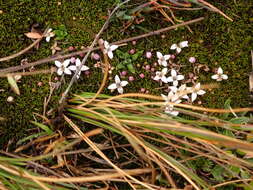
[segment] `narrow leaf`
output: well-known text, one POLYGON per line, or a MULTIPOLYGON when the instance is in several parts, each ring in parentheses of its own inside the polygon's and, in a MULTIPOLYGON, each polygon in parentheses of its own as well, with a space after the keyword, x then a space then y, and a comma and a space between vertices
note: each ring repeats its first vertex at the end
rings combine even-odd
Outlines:
POLYGON ((15 78, 14 80, 13 76, 9 75, 8 74, 7 79, 10 85, 12 90, 17 94, 20 95, 20 92, 17 84, 15 78))

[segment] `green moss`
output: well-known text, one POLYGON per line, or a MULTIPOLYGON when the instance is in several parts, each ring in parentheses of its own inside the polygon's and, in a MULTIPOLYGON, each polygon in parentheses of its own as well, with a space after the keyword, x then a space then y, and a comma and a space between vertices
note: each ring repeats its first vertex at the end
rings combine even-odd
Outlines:
MULTIPOLYGON (((252 33, 253 29, 252 21, 253 15, 253 2, 240 0, 233 2, 226 0, 220 4, 216 3, 215 5, 225 11, 225 13, 233 18, 235 22, 230 22, 216 13, 209 12, 205 10, 193 12, 186 11, 182 12, 175 12, 176 16, 185 20, 189 20, 203 15, 207 18, 202 22, 191 26, 193 33, 192 35, 186 28, 181 28, 166 33, 164 39, 159 36, 155 36, 145 39, 139 40, 136 46, 130 45, 121 48, 124 52, 132 48, 143 50, 161 51, 163 53, 171 52, 170 47, 171 44, 185 40, 189 40, 190 48, 185 48, 178 58, 180 63, 184 66, 181 71, 185 74, 192 71, 194 65, 189 63, 187 60, 189 56, 195 56, 200 64, 205 64, 212 68, 216 68, 220 66, 228 73, 229 80, 221 82, 219 89, 216 89, 202 97, 202 101, 206 107, 223 107, 225 100, 231 98, 232 102, 232 106, 240 107, 249 106, 248 75, 251 68, 250 51, 253 47, 252 33)), ((67 46, 75 46, 78 50, 82 46, 86 46, 90 44, 104 22, 104 18, 107 14, 107 9, 112 7, 114 0, 99 0, 85 1, 81 0, 71 1, 64 0, 62 1, 54 0, 50 1, 42 0, 37 0, 33 1, 27 0, 0 0, 0 9, 4 12, 0 16, 0 53, 1 57, 12 54, 28 46, 32 41, 23 35, 29 31, 32 24, 39 23, 41 28, 48 26, 55 28, 62 24, 66 26, 69 35, 62 41, 59 42, 59 46, 66 50, 67 46), (58 2, 62 2, 60 6, 58 2)), ((0 92, 0 115, 6 118, 7 122, 2 122, 0 126, 1 136, 0 144, 4 143, 13 138, 16 139, 25 135, 28 129, 32 127, 29 121, 34 119, 32 113, 42 113, 44 97, 48 95, 49 91, 49 87, 48 83, 49 75, 39 75, 31 77, 23 77, 19 85, 21 92, 21 96, 16 96, 9 88, 6 79, 0 79, 0 88, 5 90, 5 92, 0 92), (11 95, 15 98, 14 103, 10 104, 6 102, 7 97, 11 95), (42 81, 44 85, 41 87, 36 86, 38 81, 42 81)), ((0 64, 0 68, 5 68, 10 66, 19 65, 22 58, 28 58, 29 62, 50 56, 51 52, 50 47, 54 42, 47 43, 43 42, 38 50, 32 50, 25 54, 15 59, 0 64)), ((92 68, 90 77, 84 77, 73 87, 72 92, 77 93, 83 91, 96 91, 99 87, 102 76, 100 69, 92 68)), ((123 32, 119 32, 122 28, 122 23, 116 20, 111 23, 111 27, 105 32, 103 37, 109 41, 114 41, 144 33, 144 31, 136 27, 123 32)), ((141 87, 148 89, 151 93, 160 94, 159 87, 156 82, 150 80, 150 73, 138 68, 137 74, 143 72, 146 76, 145 80, 142 80, 136 76, 136 81, 129 84, 125 92, 134 92, 139 91, 141 87)), ((168 26, 167 22, 158 19, 159 13, 153 13, 144 15, 146 20, 139 25, 149 31, 168 26)), ((213 82, 210 78, 213 73, 202 71, 199 76, 200 83, 208 83, 213 82)), ((66 86, 64 83, 60 90, 56 91, 48 108, 56 107, 59 95, 66 86)), ((143 66, 145 61, 152 62, 156 61, 155 54, 152 61, 141 58, 135 63, 143 66)), ((48 68, 49 64, 44 64, 35 68, 48 68)), ((91 68, 94 62, 89 60, 88 64, 91 68)), ((115 61, 111 63, 115 66, 118 63, 115 61)), ((103 93, 110 93, 106 89, 103 93)), ((66 77, 67 82, 70 77, 66 77)))

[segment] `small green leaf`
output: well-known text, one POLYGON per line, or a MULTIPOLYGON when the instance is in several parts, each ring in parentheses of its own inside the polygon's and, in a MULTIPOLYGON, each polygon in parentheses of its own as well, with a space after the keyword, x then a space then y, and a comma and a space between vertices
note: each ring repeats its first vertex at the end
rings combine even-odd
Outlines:
POLYGON ((117 64, 116 68, 119 69, 125 69, 125 67, 123 63, 118 63, 120 64, 117 64))
POLYGON ((17 84, 15 78, 14 80, 13 76, 9 75, 7 75, 7 79, 9 84, 10 84, 11 88, 16 94, 20 95, 20 92, 17 84))
POLYGON ((128 70, 132 73, 135 73, 136 72, 134 66, 132 64, 128 64, 127 66, 128 70))
POLYGON ((43 130, 49 135, 53 134, 53 131, 47 126, 43 124, 36 122, 32 121, 33 125, 34 124, 43 130))
POLYGON ((247 117, 238 117, 237 118, 233 118, 229 121, 232 123, 237 124, 245 124, 249 122, 251 120, 247 117))

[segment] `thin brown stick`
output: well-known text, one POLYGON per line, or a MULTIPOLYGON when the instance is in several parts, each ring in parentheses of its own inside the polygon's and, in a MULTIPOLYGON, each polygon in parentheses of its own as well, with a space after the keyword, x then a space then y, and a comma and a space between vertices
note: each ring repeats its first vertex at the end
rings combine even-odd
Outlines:
POLYGON ((28 72, 17 72, 5 74, 4 73, 0 73, 0 78, 4 78, 8 76, 17 76, 15 75, 27 76, 41 74, 52 73, 56 71, 56 69, 57 68, 53 67, 50 69, 46 69, 34 71, 28 72))
MULTIPOLYGON (((25 65, 19 66, 10 67, 5 69, 1 69, 0 72, 1 73, 7 73, 14 72, 27 68, 45 63, 51 62, 57 60, 68 58, 74 56, 79 55, 83 53, 87 53, 89 51, 94 51, 99 49, 99 47, 97 47, 90 49, 91 48, 87 48, 81 51, 79 51, 64 55, 50 56, 52 57, 42 59, 34 62, 29 63, 25 65)), ((205 18, 203 17, 199 17, 199 18, 188 21, 175 25, 168 27, 163 28, 155 31, 150 32, 140 35, 133 37, 132 37, 118 41, 111 43, 114 45, 118 45, 124 43, 130 42, 136 40, 149 37, 154 35, 158 35, 165 32, 184 26, 196 23, 201 21, 205 18)))
POLYGON ((0 57, 0 62, 7 61, 11 59, 15 58, 25 53, 35 46, 42 40, 44 35, 45 35, 48 30, 48 27, 44 32, 41 38, 40 38, 36 40, 30 45, 24 49, 12 55, 1 58, 0 57))

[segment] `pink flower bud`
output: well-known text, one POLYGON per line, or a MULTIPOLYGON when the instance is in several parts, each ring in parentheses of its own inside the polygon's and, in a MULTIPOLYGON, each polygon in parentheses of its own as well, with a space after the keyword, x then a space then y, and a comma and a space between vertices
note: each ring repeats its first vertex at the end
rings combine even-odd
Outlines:
POLYGON ((177 58, 176 57, 173 53, 170 58, 173 59, 177 58))
POLYGON ((127 75, 127 71, 122 71, 121 74, 122 76, 126 76, 127 75))
POLYGON ((91 58, 97 61, 100 60, 100 55, 96 53, 93 53, 91 56, 91 58))
POLYGON ((70 51, 74 51, 75 48, 73 46, 69 46, 68 49, 70 51))
POLYGON ((153 72, 155 72, 155 68, 152 67, 151 70, 153 72))
POLYGON ((134 54, 136 52, 135 49, 131 49, 130 51, 129 49, 129 54, 134 54))
POLYGON ((191 57, 188 59, 190 63, 195 63, 196 62, 196 58, 195 57, 191 57))
POLYGON ((138 76, 140 76, 140 78, 144 78, 146 76, 142 73, 138 76))
POLYGON ((152 57, 152 53, 150 52, 146 52, 146 58, 150 59, 152 57))
POLYGON ((140 91, 141 92, 143 93, 147 90, 145 88, 141 88, 140 91))
POLYGON ((75 57, 71 57, 70 61, 71 63, 75 63, 76 59, 75 57))
POLYGON ((150 65, 146 65, 145 68, 146 71, 150 70, 151 66, 150 68, 150 65))
POLYGON ((90 71, 86 70, 88 71, 86 71, 83 73, 87 76, 90 75, 90 71))
POLYGON ((132 41, 132 45, 136 45, 137 42, 136 41, 132 41))
POLYGON ((128 78, 130 82, 134 81, 134 77, 133 76, 129 76, 129 78, 128 78))

